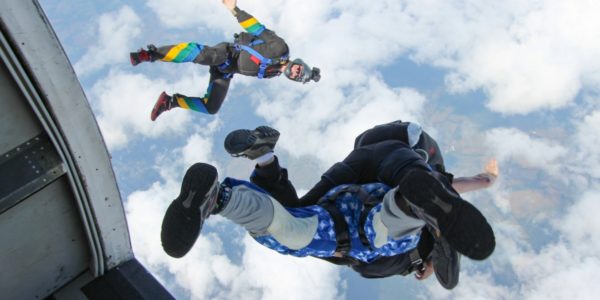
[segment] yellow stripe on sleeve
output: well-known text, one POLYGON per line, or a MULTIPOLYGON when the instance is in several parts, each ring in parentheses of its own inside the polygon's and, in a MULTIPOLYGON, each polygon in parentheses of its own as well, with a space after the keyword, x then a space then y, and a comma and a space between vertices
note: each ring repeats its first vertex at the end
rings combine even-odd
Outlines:
POLYGON ((249 19, 239 23, 243 28, 247 28, 259 22, 253 17, 249 19))
POLYGON ((180 43, 169 50, 162 60, 165 61, 171 61, 176 58, 179 53, 188 46, 189 43, 180 43))
POLYGON ((185 100, 180 97, 176 97, 177 102, 179 106, 180 107, 186 109, 190 109, 188 105, 185 100))

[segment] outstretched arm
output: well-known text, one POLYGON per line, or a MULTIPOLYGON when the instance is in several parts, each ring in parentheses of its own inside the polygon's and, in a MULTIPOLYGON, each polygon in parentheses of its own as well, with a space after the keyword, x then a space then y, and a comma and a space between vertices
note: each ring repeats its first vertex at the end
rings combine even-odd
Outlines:
POLYGON ((222 0, 222 2, 230 12, 235 15, 235 9, 237 6, 237 0, 222 0))
POLYGON ((496 159, 492 159, 487 162, 484 172, 474 176, 453 178, 452 187, 458 192, 462 194, 466 192, 473 191, 490 187, 495 181, 499 174, 498 164, 496 159))
POLYGON ((263 33, 266 29, 264 25, 259 22, 258 20, 248 13, 242 10, 237 7, 237 0, 222 0, 223 3, 237 19, 238 22, 242 27, 245 31, 253 35, 258 36, 263 33))

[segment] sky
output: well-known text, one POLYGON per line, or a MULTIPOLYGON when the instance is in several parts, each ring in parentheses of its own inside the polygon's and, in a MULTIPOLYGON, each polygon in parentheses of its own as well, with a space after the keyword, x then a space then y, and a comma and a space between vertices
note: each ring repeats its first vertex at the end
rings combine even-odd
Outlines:
POLYGON ((303 85, 281 78, 265 80, 235 75, 227 98, 217 116, 210 116, 181 109, 169 111, 151 123, 149 116, 153 103, 161 92, 203 96, 208 82, 208 68, 192 64, 146 63, 132 68, 127 54, 149 44, 161 45, 192 41, 210 45, 229 40, 242 28, 218 0, 148 0, 104 1, 40 0, 43 7, 76 72, 94 112, 111 156, 124 203, 135 256, 179 299, 503 299, 597 299, 600 288, 595 282, 600 275, 600 220, 595 213, 600 207, 600 94, 600 2, 589 0, 536 0, 532 1, 448 0, 403 1, 239 0, 238 5, 286 40, 293 56, 321 69, 322 81, 303 85), (297 258, 280 255, 254 242, 243 229, 218 216, 210 217, 192 251, 182 259, 169 258, 160 248, 160 224, 167 205, 178 195, 181 179, 188 166, 198 161, 216 165, 220 175, 246 179, 252 170, 252 161, 228 156, 223 149, 224 136, 232 130, 266 124, 282 132, 275 150, 297 188, 306 192, 329 166, 345 157, 352 148, 354 137, 371 126, 400 119, 418 123, 439 142, 449 171, 459 177, 481 173, 487 159, 497 158, 501 174, 492 188, 462 195, 485 214, 495 230, 497 246, 493 255, 482 263, 463 258, 459 285, 452 291, 443 290, 433 277, 424 282, 401 276, 375 280, 362 278, 349 269, 311 258, 297 258))

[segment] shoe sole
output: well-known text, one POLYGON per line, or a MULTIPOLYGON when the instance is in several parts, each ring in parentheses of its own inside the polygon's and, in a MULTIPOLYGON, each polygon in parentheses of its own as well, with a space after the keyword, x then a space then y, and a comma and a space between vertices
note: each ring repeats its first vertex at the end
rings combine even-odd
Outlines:
POLYGON ((132 66, 135 66, 139 64, 140 62, 137 57, 137 53, 132 53, 134 52, 130 53, 130 61, 132 66))
POLYGON ((204 197, 217 179, 217 171, 213 166, 201 163, 197 163, 188 169, 183 179, 180 194, 169 206, 163 220, 161 230, 161 240, 164 251, 169 255, 176 258, 180 258, 187 254, 194 244, 200 233, 203 223, 200 213, 199 208, 204 197), (191 194, 191 198, 187 196, 191 194))
POLYGON ((259 126, 254 130, 242 129, 233 131, 227 135, 224 144, 225 150, 233 156, 240 156, 255 157, 257 153, 264 152, 263 147, 272 147, 267 144, 271 144, 275 145, 280 135, 279 131, 267 126, 259 126), (262 147, 260 146, 255 149, 251 149, 260 144, 266 144, 262 147), (263 135, 262 139, 259 135, 263 135), (249 149, 253 150, 248 151, 249 149))
POLYGON ((443 237, 445 237, 450 246, 467 257, 477 260, 482 260, 490 256, 495 247, 495 237, 491 227, 481 212, 470 203, 464 200, 457 194, 447 188, 429 172, 419 169, 414 169, 408 173, 399 185, 399 193, 405 197, 409 206, 418 217, 434 228, 439 229, 443 237))
POLYGON ((443 237, 437 237, 432 252, 432 259, 435 275, 438 281, 444 288, 449 290, 455 288, 459 281, 460 263, 460 255, 457 251, 453 249, 443 237))

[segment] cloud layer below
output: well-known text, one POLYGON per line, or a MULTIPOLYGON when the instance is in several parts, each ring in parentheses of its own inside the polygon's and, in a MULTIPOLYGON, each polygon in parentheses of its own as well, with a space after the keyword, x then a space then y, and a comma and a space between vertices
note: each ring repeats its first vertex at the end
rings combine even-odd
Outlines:
POLYGON ((244 1, 239 4, 287 40, 294 56, 322 69, 323 79, 317 84, 301 85, 282 79, 260 81, 236 75, 230 93, 244 99, 227 99, 224 106, 248 100, 253 110, 228 118, 208 118, 183 110, 175 110, 150 123, 151 105, 162 90, 194 95, 204 93, 209 73, 201 66, 150 64, 131 69, 122 54, 133 50, 156 30, 194 39, 225 40, 240 28, 218 0, 202 4, 188 0, 175 5, 163 0, 150 0, 145 11, 123 7, 98 18, 98 41, 74 64, 79 75, 94 81, 87 92, 112 155, 120 155, 133 143, 143 143, 146 139, 161 144, 167 137, 176 140, 177 148, 167 152, 149 149, 142 159, 153 165, 160 177, 126 197, 126 208, 135 253, 169 286, 195 299, 279 299, 303 295, 304 299, 328 299, 353 296, 344 294, 345 280, 337 267, 315 260, 283 257, 262 248, 224 219, 213 217, 191 253, 182 260, 169 259, 159 245, 160 222, 170 200, 177 195, 183 170, 196 161, 210 162, 222 170, 240 169, 241 162, 221 162, 213 152, 225 123, 246 127, 243 118, 251 113, 283 132, 277 150, 289 159, 287 164, 298 166, 315 178, 332 163, 340 160, 350 151, 355 135, 372 126, 397 119, 417 121, 440 140, 455 175, 469 175, 479 170, 479 162, 492 155, 500 160, 501 175, 494 188, 467 197, 484 210, 496 229, 498 248, 491 260, 481 264, 464 261, 460 285, 451 293, 430 282, 418 291, 424 297, 442 298, 535 299, 587 299, 600 293, 594 280, 600 273, 600 225, 593 213, 600 208, 594 199, 600 198, 600 113, 597 95, 600 84, 600 17, 600 1, 472 1, 336 1, 302 0, 244 1), (487 112, 499 118, 523 114, 546 126, 542 134, 511 124, 486 127, 461 115, 472 108, 456 103, 452 113, 436 111, 431 91, 402 86, 390 86, 378 70, 397 66, 398 59, 405 59, 444 71, 445 92, 466 95, 483 91, 487 112), (544 122, 545 117, 560 115, 559 122, 544 122), (234 243, 239 255, 232 255, 226 245, 234 243), (151 29, 140 20, 155 20, 151 29))

